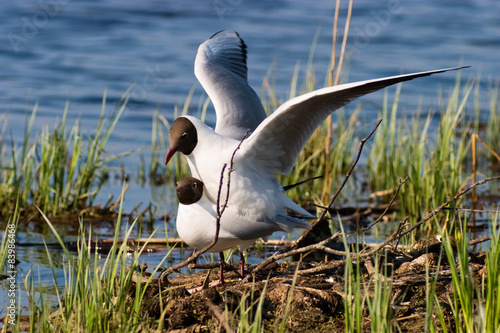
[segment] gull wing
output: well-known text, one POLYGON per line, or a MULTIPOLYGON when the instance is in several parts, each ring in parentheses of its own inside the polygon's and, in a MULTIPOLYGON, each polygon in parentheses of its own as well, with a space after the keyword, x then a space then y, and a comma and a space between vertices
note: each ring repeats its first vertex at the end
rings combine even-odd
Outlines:
POLYGON ((375 79, 351 83, 320 89, 289 100, 280 106, 273 114, 266 118, 245 142, 241 145, 242 155, 247 165, 254 165, 257 169, 272 173, 288 174, 290 173, 301 150, 314 131, 330 114, 359 97, 395 84, 417 78, 467 67, 456 67, 375 79))
POLYGON ((249 128, 252 132, 267 116, 259 98, 253 89, 249 86, 247 78, 246 51, 246 45, 236 32, 225 30, 216 34, 199 46, 195 62, 195 75, 209 96, 215 108, 217 119, 215 131, 220 134, 237 140, 241 140, 249 128))

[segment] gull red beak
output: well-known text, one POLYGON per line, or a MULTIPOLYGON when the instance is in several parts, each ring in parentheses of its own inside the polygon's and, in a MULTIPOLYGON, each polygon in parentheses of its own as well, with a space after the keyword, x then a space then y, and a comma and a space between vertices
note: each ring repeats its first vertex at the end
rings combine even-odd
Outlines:
POLYGON ((176 151, 171 149, 170 149, 168 153, 166 158, 165 165, 167 165, 171 158, 172 158, 176 151))

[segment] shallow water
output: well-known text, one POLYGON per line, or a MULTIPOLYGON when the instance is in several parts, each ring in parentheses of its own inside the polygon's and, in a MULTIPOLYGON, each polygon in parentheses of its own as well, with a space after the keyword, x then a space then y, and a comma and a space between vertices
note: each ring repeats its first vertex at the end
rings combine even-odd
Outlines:
MULTIPOLYGON (((182 105, 191 87, 196 87, 190 112, 196 115, 205 96, 193 73, 193 63, 198 45, 221 29, 237 30, 248 45, 249 81, 258 92, 269 69, 274 68, 273 78, 278 99, 286 100, 294 67, 300 63, 302 77, 312 48, 318 87, 322 87, 330 60, 334 1, 252 1, 232 0, 192 1, 188 3, 145 1, 137 2, 99 1, 40 0, 36 1, 0 1, 0 8, 0 107, 3 121, 7 121, 17 146, 22 142, 26 112, 30 114, 35 102, 40 103, 33 136, 46 126, 50 128, 62 115, 66 101, 70 101, 68 125, 79 119, 84 134, 89 135, 95 129, 101 108, 103 93, 107 93, 107 115, 111 114, 119 98, 132 84, 131 99, 107 146, 111 154, 142 148, 148 165, 152 117, 157 108, 169 121, 174 119, 175 105, 182 105), (317 43, 311 48, 316 35, 317 43)), ((461 74, 464 82, 480 74, 483 85, 500 77, 500 22, 498 18, 500 3, 496 1, 369 1, 355 1, 347 45, 348 69, 343 81, 353 81, 411 72, 464 65, 473 66, 461 74)), ((52 277, 43 247, 21 246, 25 243, 54 242, 54 237, 46 226, 24 223, 17 236, 18 282, 31 270, 40 276, 40 285, 53 286, 52 277)), ((403 86, 402 96, 407 109, 412 110, 420 101, 425 109, 438 107, 438 90, 451 91, 457 73, 451 73, 409 82, 403 86)), ((159 207, 157 215, 175 212, 175 202, 171 187, 157 188, 132 182, 124 203, 124 210, 128 211, 140 203, 145 207, 150 201, 159 207)), ((365 104, 363 115, 369 129, 374 124, 382 96, 380 92, 361 99, 365 104)), ((112 179, 100 194, 103 201, 110 195, 118 196, 122 188, 121 181, 112 179)), ((139 166, 138 154, 115 162, 115 166, 122 164, 134 175, 139 166)), ((151 225, 144 225, 144 235, 158 228, 157 237, 165 236, 165 223, 158 221, 151 225)), ((73 239, 78 231, 76 227, 57 226, 66 241, 73 239)), ((164 258, 165 252, 144 255, 144 260, 152 267, 164 258)), ((102 225, 94 230, 101 237, 113 237, 113 226, 102 225)), ((341 11, 339 27, 344 27, 347 4, 344 0, 341 11)), ((172 219, 167 226, 168 236, 175 236, 172 219)), ((60 265, 56 269, 57 281, 63 283, 60 265)), ((209 110, 207 121, 213 125, 214 111, 209 110)), ((6 291, 1 289, 0 300, 6 299, 6 291)), ((61 252, 49 250, 55 257, 61 252)), ((481 98, 487 105, 487 95, 481 98)))

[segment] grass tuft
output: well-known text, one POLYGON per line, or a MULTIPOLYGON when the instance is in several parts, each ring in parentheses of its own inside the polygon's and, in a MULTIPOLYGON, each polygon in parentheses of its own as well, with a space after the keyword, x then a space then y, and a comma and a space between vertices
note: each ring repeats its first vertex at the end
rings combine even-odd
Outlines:
MULTIPOLYGON (((68 132, 66 122, 69 109, 69 101, 66 105, 61 120, 52 131, 45 127, 41 134, 36 136, 33 142, 31 135, 39 104, 35 104, 30 116, 26 118, 24 137, 21 149, 17 148, 11 134, 11 149, 7 152, 5 136, 8 127, 5 119, 0 141, 0 214, 0 218, 8 218, 18 198, 19 212, 24 216, 37 213, 35 206, 39 207, 47 216, 54 217, 64 214, 69 215, 93 206, 97 195, 106 180, 105 176, 111 161, 134 153, 130 152, 107 156, 105 147, 117 123, 124 111, 129 97, 127 91, 120 101, 118 106, 108 120, 104 118, 106 107, 106 93, 103 97, 102 109, 95 133, 90 135, 86 138, 82 133, 78 119, 68 132)), ((103 212, 107 211, 105 206, 103 212)))

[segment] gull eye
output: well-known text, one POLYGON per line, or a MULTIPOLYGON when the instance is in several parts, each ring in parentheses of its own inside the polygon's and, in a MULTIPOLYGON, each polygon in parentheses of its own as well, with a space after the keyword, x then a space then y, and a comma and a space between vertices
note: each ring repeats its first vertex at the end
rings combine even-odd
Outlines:
POLYGON ((187 131, 186 133, 185 131, 181 136, 182 138, 186 138, 188 135, 187 131))
POLYGON ((196 189, 197 187, 197 183, 193 183, 192 185, 192 189, 196 189))

